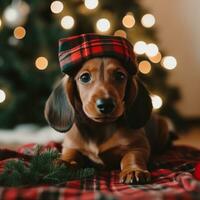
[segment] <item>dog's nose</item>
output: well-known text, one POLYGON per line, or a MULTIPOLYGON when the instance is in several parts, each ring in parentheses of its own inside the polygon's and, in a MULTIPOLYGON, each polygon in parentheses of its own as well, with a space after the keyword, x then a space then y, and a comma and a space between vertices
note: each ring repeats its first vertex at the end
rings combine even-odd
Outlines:
POLYGON ((104 114, 108 114, 112 112, 113 111, 115 107, 115 103, 112 98, 109 98, 105 99, 99 99, 96 101, 96 105, 100 112, 104 114))

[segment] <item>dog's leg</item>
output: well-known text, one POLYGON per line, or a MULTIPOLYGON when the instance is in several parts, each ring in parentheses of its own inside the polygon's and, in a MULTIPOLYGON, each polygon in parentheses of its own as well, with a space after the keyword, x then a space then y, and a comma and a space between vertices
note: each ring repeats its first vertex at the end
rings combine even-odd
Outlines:
POLYGON ((76 167, 81 166, 82 162, 82 160, 80 152, 79 153, 76 149, 64 148, 62 149, 61 160, 71 165, 76 167))
POLYGON ((144 149, 140 150, 142 151, 136 150, 130 151, 125 154, 122 158, 120 165, 121 165, 120 182, 127 183, 125 184, 138 183, 146 183, 150 182, 151 177, 146 165, 148 158, 148 153, 145 153, 144 149))

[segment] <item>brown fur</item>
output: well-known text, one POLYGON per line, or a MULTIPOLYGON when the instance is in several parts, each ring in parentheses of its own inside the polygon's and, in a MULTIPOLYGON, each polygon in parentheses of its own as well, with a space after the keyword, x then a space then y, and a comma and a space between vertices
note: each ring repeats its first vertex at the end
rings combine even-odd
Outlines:
POLYGON ((137 182, 144 183, 150 181, 150 174, 147 169, 147 164, 151 151, 152 146, 159 144, 162 148, 167 140, 168 129, 164 120, 157 119, 158 128, 147 136, 144 129, 145 125, 150 118, 152 109, 151 100, 146 89, 136 76, 131 76, 125 69, 118 60, 111 58, 94 58, 84 63, 76 75, 71 77, 65 76, 61 82, 54 90, 46 103, 45 114, 47 120, 53 128, 61 132, 67 132, 63 144, 62 157, 60 158, 69 163, 83 164, 86 157, 95 163, 110 168, 117 166, 121 168, 120 181, 127 183, 137 182), (115 104, 114 110, 108 114, 104 114, 99 111, 96 106, 97 99, 112 98, 115 104), (90 73, 92 79, 87 83, 81 82, 80 78, 83 73, 90 73), (120 81, 116 80, 116 76, 117 71, 123 73, 124 79, 120 81), (151 135, 155 140, 150 142, 151 135))

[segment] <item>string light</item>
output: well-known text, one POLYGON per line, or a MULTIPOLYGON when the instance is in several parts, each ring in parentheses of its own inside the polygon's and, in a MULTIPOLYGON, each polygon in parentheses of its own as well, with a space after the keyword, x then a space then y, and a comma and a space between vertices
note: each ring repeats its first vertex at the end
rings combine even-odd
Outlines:
POLYGON ((99 31, 102 32, 107 32, 110 28, 110 21, 109 20, 105 18, 103 18, 99 19, 96 23, 96 26, 99 31))
POLYGON ((139 64, 139 71, 144 74, 148 74, 151 70, 151 66, 150 62, 149 62, 145 60, 143 62, 142 60, 139 64))
POLYGON ((156 95, 151 95, 152 105, 153 105, 153 109, 158 109, 162 107, 163 103, 163 102, 160 96, 156 95))
POLYGON ((155 63, 159 63, 161 61, 162 57, 161 53, 159 51, 156 56, 150 57, 149 58, 151 62, 155 63))
POLYGON ((126 13, 128 14, 124 16, 122 20, 123 25, 127 28, 132 28, 135 24, 135 19, 132 13, 128 12, 130 13, 126 13))
POLYGON ((116 30, 114 33, 115 36, 119 36, 125 38, 127 37, 127 33, 123 30, 119 29, 120 30, 116 30))
POLYGON ((155 17, 151 14, 146 14, 142 17, 141 21, 142 25, 147 28, 151 28, 155 23, 155 17))
POLYGON ((141 55, 145 53, 147 49, 147 44, 143 41, 139 41, 135 43, 134 48, 134 52, 137 54, 141 55))
POLYGON ((25 1, 19 0, 13 0, 11 4, 5 8, 4 12, 3 13, 4 24, 9 27, 13 28, 17 26, 23 25, 26 21, 29 13, 30 13, 30 8, 29 3, 28 5, 25 1))
POLYGON ((35 62, 35 66, 40 70, 42 70, 46 69, 48 65, 48 61, 47 58, 43 57, 38 57, 35 62))
POLYGON ((26 31, 24 27, 20 26, 18 28, 17 26, 14 30, 14 35, 16 39, 23 39, 25 37, 26 33, 26 31))
POLYGON ((0 103, 3 103, 5 101, 6 97, 6 93, 2 90, 0 88, 0 103))
POLYGON ((18 17, 18 14, 17 10, 11 7, 10 7, 6 9, 4 13, 4 18, 9 22, 7 23, 11 23, 15 22, 18 17))
POLYGON ((53 1, 51 4, 50 8, 53 13, 57 14, 62 12, 64 7, 63 3, 60 1, 53 1))
POLYGON ((159 50, 156 44, 151 43, 147 45, 147 47, 146 52, 145 52, 148 57, 153 57, 157 55, 159 51, 159 50))
POLYGON ((69 29, 73 28, 73 27, 75 23, 74 18, 71 16, 64 16, 61 20, 61 26, 65 29, 69 29))
POLYGON ((175 68, 176 68, 177 64, 177 61, 175 57, 171 56, 167 56, 163 58, 161 63, 163 67, 169 70, 171 70, 175 68))
POLYGON ((89 9, 94 9, 98 6, 99 2, 98 0, 85 0, 84 2, 85 6, 89 9))

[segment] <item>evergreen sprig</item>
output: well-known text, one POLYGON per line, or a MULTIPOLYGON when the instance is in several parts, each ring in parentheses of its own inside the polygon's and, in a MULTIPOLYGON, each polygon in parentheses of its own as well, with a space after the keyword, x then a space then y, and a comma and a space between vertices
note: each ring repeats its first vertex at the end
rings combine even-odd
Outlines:
POLYGON ((5 167, 3 172, 0 176, 0 186, 32 186, 42 184, 60 184, 66 182, 70 180, 78 179, 82 179, 94 176, 95 173, 94 168, 75 169, 67 165, 63 164, 58 164, 57 160, 58 160, 60 156, 58 151, 48 150, 46 152, 38 153, 31 159, 29 163, 28 163, 23 160, 14 160, 8 161, 5 167))

